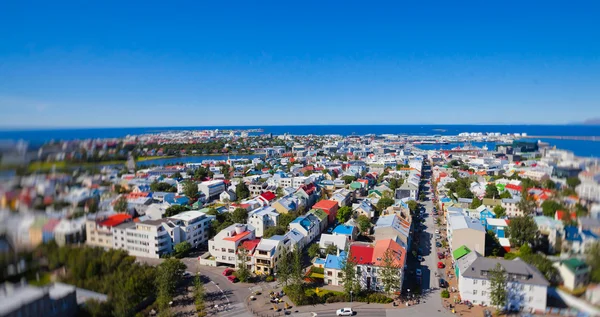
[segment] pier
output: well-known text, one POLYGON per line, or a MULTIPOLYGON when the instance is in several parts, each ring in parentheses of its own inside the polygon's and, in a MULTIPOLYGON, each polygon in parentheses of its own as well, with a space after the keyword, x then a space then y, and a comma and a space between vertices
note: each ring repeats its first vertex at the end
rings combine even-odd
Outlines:
POLYGON ((523 136, 520 138, 537 139, 550 139, 569 140, 592 141, 600 141, 600 136, 540 136, 526 135, 528 136, 523 136))

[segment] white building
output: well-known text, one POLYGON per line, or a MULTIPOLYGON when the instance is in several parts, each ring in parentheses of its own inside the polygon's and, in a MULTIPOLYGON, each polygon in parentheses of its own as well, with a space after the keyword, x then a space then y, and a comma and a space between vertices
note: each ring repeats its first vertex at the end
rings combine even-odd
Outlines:
POLYGON ((248 224, 252 225, 255 229, 255 233, 256 237, 262 237, 264 234, 264 232, 267 228, 277 226, 279 217, 279 213, 272 207, 267 206, 251 211, 248 215, 248 224))
POLYGON ((204 182, 198 184, 198 191, 204 194, 207 200, 212 200, 210 199, 218 198, 220 194, 224 191, 225 191, 225 185, 223 181, 221 180, 213 180, 204 182))
MULTIPOLYGON (((470 263, 459 260, 459 284, 460 298, 471 302, 475 305, 491 305, 490 300, 490 272, 496 268, 498 263, 505 272, 508 283, 507 289, 508 293, 508 303, 506 308, 513 310, 519 310, 535 312, 545 312, 546 306, 547 288, 549 284, 542 274, 536 269, 518 258, 514 260, 508 260, 493 258, 484 258, 475 253, 471 258, 470 263)), ((467 258, 470 254, 462 258, 467 258)))
MULTIPOLYGON (((133 226, 124 229, 125 243, 125 248, 130 255, 153 258, 158 258, 162 255, 171 253, 175 244, 180 241, 180 232, 179 228, 172 224, 169 219, 160 219, 156 220, 149 220, 137 223, 133 226)), ((121 228, 117 227, 113 229, 114 238, 122 236, 121 228), (116 229, 120 232, 115 232, 116 229)), ((118 242, 116 238, 114 243, 118 242)))
POLYGON ((209 240, 208 245, 210 254, 214 257, 215 264, 216 266, 220 265, 237 266, 238 261, 236 256, 239 245, 246 240, 251 240, 255 238, 255 229, 252 225, 238 224, 234 224, 220 231, 213 239, 209 240))
POLYGON ((195 248, 208 241, 209 229, 212 221, 215 217, 196 210, 189 211, 183 212, 169 218, 172 222, 174 224, 180 227, 181 231, 180 236, 180 241, 175 241, 175 244, 186 241, 191 244, 192 248, 195 248))

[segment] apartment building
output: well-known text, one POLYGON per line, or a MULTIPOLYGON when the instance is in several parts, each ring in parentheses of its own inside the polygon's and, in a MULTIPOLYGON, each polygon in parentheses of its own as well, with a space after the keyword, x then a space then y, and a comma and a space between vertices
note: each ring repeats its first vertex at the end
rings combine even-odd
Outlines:
POLYGON ((183 212, 169 218, 171 222, 180 228, 180 241, 174 241, 175 244, 186 241, 191 244, 192 248, 195 248, 208 241, 209 231, 211 223, 216 216, 208 215, 203 212, 195 210, 183 212))
POLYGON ((125 242, 125 248, 130 255, 153 258, 160 258, 161 255, 170 254, 173 250, 175 244, 181 242, 180 232, 179 228, 172 223, 169 219, 160 219, 156 220, 149 220, 142 222, 136 223, 132 226, 124 228, 121 234, 121 228, 113 228, 113 238, 118 238, 118 240, 114 240, 113 243, 118 243, 123 234, 125 242))
POLYGON ((269 238, 262 239, 256 247, 253 256, 253 262, 256 274, 261 275, 272 275, 277 272, 278 262, 284 253, 292 250, 294 241, 288 235, 276 235, 269 238))
POLYGON ((549 284, 542 274, 535 268, 518 258, 513 260, 507 260, 496 258, 485 258, 476 253, 465 256, 458 261, 459 273, 459 284, 460 298, 471 302, 476 305, 480 304, 485 305, 490 305, 490 273, 499 264, 505 273, 507 278, 508 303, 506 308, 510 310, 519 310, 544 313, 546 308, 547 288, 549 284))
POLYGON ((321 233, 320 228, 320 223, 318 219, 314 215, 308 214, 309 215, 300 216, 293 220, 289 225, 290 230, 294 229, 303 235, 303 239, 298 247, 302 248, 314 240, 316 236, 321 233))
POLYGON ((211 200, 216 198, 218 199, 220 194, 226 189, 225 183, 221 180, 213 180, 204 182, 198 184, 198 191, 204 194, 207 200, 211 200))
POLYGON ((506 215, 509 217, 516 217, 523 216, 523 213, 518 206, 520 199, 506 198, 507 199, 502 199, 501 204, 501 205, 505 210, 506 215))
POLYGON ((349 259, 356 263, 356 273, 362 289, 377 291, 383 291, 384 287, 381 278, 381 271, 384 265, 383 261, 389 249, 394 259, 393 265, 397 268, 397 272, 400 279, 399 284, 394 287, 394 290, 401 290, 404 277, 403 270, 406 259, 406 250, 399 244, 391 239, 378 240, 373 244, 354 243, 350 248, 349 259))
POLYGON ((252 225, 240 224, 234 224, 222 230, 212 239, 208 241, 209 252, 214 258, 215 265, 237 266, 238 262, 237 257, 237 251, 240 244, 247 240, 251 240, 255 239, 255 229, 252 225))
POLYGON ((93 247, 100 247, 105 249, 109 249, 113 248, 113 227, 117 226, 125 222, 130 222, 133 218, 128 214, 121 213, 113 215, 90 219, 88 218, 86 222, 86 245, 93 247))
POLYGON ((453 252, 457 248, 463 245, 467 246, 470 249, 476 251, 480 254, 485 254, 485 234, 486 232, 484 227, 479 220, 460 214, 448 217, 447 230, 447 235, 450 247, 453 252))
POLYGON ((263 237, 264 232, 267 228, 276 226, 279 222, 279 218, 280 214, 273 208, 267 206, 251 211, 248 216, 248 224, 252 225, 255 229, 255 233, 256 237, 263 237))
POLYGON ((325 259, 324 270, 324 283, 328 285, 334 285, 339 286, 343 285, 343 264, 347 255, 343 250, 339 255, 334 255, 328 254, 325 259))
POLYGON ((374 232, 375 240, 380 240, 391 239, 397 242, 403 247, 408 250, 410 249, 411 241, 411 223, 405 220, 394 214, 391 215, 383 216, 378 219, 374 228, 374 232))
POLYGON ((585 287, 588 285, 590 278, 591 270, 590 266, 581 260, 576 258, 571 258, 566 260, 562 260, 554 263, 553 265, 558 271, 560 275, 563 282, 563 286, 568 289, 572 291, 576 289, 585 287))

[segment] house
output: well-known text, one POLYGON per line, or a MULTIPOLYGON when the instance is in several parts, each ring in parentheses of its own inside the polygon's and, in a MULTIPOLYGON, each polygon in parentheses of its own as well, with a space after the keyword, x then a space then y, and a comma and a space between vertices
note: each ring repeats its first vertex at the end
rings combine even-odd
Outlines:
POLYGON ((377 291, 384 291, 384 286, 381 278, 381 274, 387 254, 391 254, 393 262, 392 263, 396 269, 400 282, 392 291, 400 291, 402 288, 402 284, 404 277, 403 271, 406 259, 406 250, 396 242, 391 239, 377 240, 374 245, 359 243, 355 243, 351 245, 348 259, 356 263, 356 274, 362 289, 377 291))
POLYGON ((232 202, 237 200, 237 197, 234 191, 232 190, 225 190, 227 191, 223 191, 219 196, 219 200, 223 202, 227 201, 232 202))
POLYGON ((485 258, 472 251, 473 256, 469 254, 463 257, 466 260, 475 256, 471 263, 466 262, 465 267, 460 267, 462 263, 458 263, 460 272, 459 279, 459 289, 461 301, 469 301, 475 305, 491 305, 490 294, 490 272, 495 269, 498 265, 506 272, 507 280, 508 302, 506 307, 500 307, 510 310, 521 310, 525 312, 531 312, 544 313, 546 309, 547 290, 549 283, 538 270, 520 259, 508 260, 497 258, 485 258))
POLYGON ((318 219, 313 215, 303 215, 305 216, 300 216, 293 220, 289 225, 290 230, 296 229, 295 230, 303 235, 303 239, 300 243, 299 247, 302 248, 307 245, 311 242, 321 233, 320 228, 320 223, 318 219))
POLYGON ((328 216, 323 210, 319 209, 313 209, 307 213, 312 215, 317 218, 318 218, 320 232, 324 232, 327 229, 328 225, 328 216))
POLYGON ((485 254, 485 229, 480 221, 464 215, 455 215, 448 218, 447 229, 447 237, 452 251, 463 245, 467 246, 468 248, 481 254, 485 254))
MULTIPOLYGON (((565 226, 564 228, 562 244, 562 252, 566 253, 577 254, 585 254, 586 250, 593 244, 598 241, 598 236, 592 232, 588 230, 583 230, 575 226, 565 226)), ((550 235, 549 239, 552 244, 553 240, 550 235)))
POLYGON ((257 197, 258 200, 263 202, 263 204, 269 205, 277 199, 277 197, 273 192, 269 191, 266 191, 262 193, 257 197))
POLYGON ((499 199, 483 198, 482 203, 482 205, 489 209, 489 210, 493 210, 496 206, 502 206, 502 201, 503 200, 499 199))
POLYGON ((586 263, 579 259, 575 258, 568 258, 570 259, 563 260, 553 263, 553 265, 558 271, 560 275, 563 282, 563 286, 572 291, 581 288, 586 287, 590 280, 591 268, 586 263))
POLYGON ((272 206, 275 209, 280 213, 283 214, 289 213, 297 210, 298 206, 295 199, 294 198, 290 196, 286 196, 288 197, 283 197, 273 203, 272 206))
POLYGON ((319 242, 319 246, 322 251, 324 251, 330 245, 334 245, 338 249, 336 250, 341 251, 345 250, 349 242, 349 241, 346 236, 342 235, 328 234, 321 234, 321 237, 319 242))
POLYGON ((371 204, 366 200, 363 200, 358 203, 353 204, 352 207, 353 214, 356 216, 364 215, 370 219, 372 219, 375 215, 375 210, 371 204))
POLYGON ((272 275, 276 272, 277 268, 277 263, 281 256, 282 252, 283 236, 274 236, 270 238, 261 239, 254 252, 253 257, 253 262, 255 270, 255 274, 260 275, 272 275))
POLYGON ((477 208, 476 211, 481 222, 483 226, 486 226, 487 224, 487 219, 491 219, 496 218, 496 215, 486 207, 482 205, 477 208))
POLYGON ((219 197, 222 192, 226 190, 226 188, 225 184, 223 180, 210 180, 212 181, 207 181, 199 183, 198 186, 198 191, 202 193, 203 193, 207 200, 208 201, 219 197))
POLYGON ((396 189, 395 194, 395 198, 398 199, 409 197, 416 200, 418 199, 418 191, 419 189, 418 184, 415 184, 407 181, 403 183, 400 187, 396 189))
POLYGON ((473 199, 471 198, 458 198, 457 201, 458 205, 463 208, 470 208, 470 206, 472 203, 473 199))
POLYGON ((337 202, 340 208, 346 206, 351 206, 353 199, 353 192, 344 188, 335 191, 330 199, 337 202))
POLYGON ((325 259, 324 270, 324 283, 328 285, 333 285, 338 286, 343 285, 343 273, 342 269, 347 253, 342 251, 338 255, 334 255, 328 254, 325 259))
POLYGON ((271 227, 277 226, 279 222, 279 218, 280 214, 272 207, 267 206, 251 211, 248 215, 248 224, 252 225, 255 229, 255 237, 263 237, 265 230, 271 227))
POLYGON ((255 229, 252 225, 238 224, 234 224, 222 230, 212 239, 208 241, 209 251, 210 255, 214 258, 215 266, 224 265, 234 267, 238 265, 237 252, 239 245, 247 240, 255 240, 255 229))
POLYGON ((322 200, 313 205, 313 209, 320 209, 324 211, 328 216, 328 222, 333 225, 336 221, 337 212, 339 208, 339 205, 337 201, 333 200, 322 200))
POLYGON ((85 227, 86 219, 85 217, 81 217, 76 219, 62 219, 54 229, 54 239, 59 246, 63 246, 71 244, 80 244, 85 242, 85 236, 86 232, 85 227))
POLYGON ((406 250, 410 251, 411 241, 411 224, 405 220, 394 214, 386 216, 383 216, 378 219, 374 228, 374 232, 375 240, 382 240, 391 239, 400 244, 406 250))
POLYGON ((346 236, 346 237, 349 241, 353 241, 356 240, 357 236, 358 236, 359 230, 356 226, 344 224, 339 224, 341 225, 336 226, 332 232, 332 234, 346 236))
POLYGON ((117 226, 124 222, 132 221, 132 218, 129 214, 119 213, 108 216, 96 218, 98 217, 87 219, 86 224, 86 245, 93 247, 100 247, 105 249, 109 249, 113 248, 113 227, 117 226))
POLYGON ((37 287, 25 284, 13 284, 6 282, 0 285, 0 316, 35 316, 58 317, 65 317, 78 316, 79 311, 76 288, 67 284, 57 283, 52 284, 46 287, 37 287))
POLYGON ((506 198, 501 200, 501 205, 505 210, 506 215, 509 217, 516 217, 523 216, 523 212, 518 206, 520 199, 506 198))
POLYGON ((489 218, 491 219, 487 219, 486 226, 486 230, 489 231, 493 231, 495 235, 499 238, 505 238, 507 237, 508 225, 506 220, 505 219, 501 219, 489 218))

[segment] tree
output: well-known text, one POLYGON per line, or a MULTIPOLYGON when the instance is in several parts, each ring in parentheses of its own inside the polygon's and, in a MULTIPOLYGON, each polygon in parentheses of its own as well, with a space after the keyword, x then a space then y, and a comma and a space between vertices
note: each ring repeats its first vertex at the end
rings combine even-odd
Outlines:
POLYGON ((348 176, 344 176, 343 175, 342 180, 344 180, 345 184, 347 185, 351 183, 356 180, 356 177, 355 176, 347 175, 348 176))
POLYGON ((165 210, 164 218, 165 217, 170 217, 178 214, 185 211, 187 211, 190 209, 186 206, 180 205, 173 205, 169 207, 165 210))
POLYGON ((506 209, 500 205, 496 205, 493 209, 493 211, 496 216, 496 218, 502 218, 506 216, 506 209))
POLYGON ((592 282, 596 283, 600 283, 600 242, 595 242, 586 249, 586 263, 590 266, 591 270, 591 275, 590 277, 592 282))
POLYGON ((530 197, 526 194, 526 195, 522 196, 520 201, 517 204, 517 208, 523 212, 523 214, 528 215, 532 214, 535 211, 536 205, 535 201, 530 197))
POLYGON ((511 193, 509 191, 505 191, 500 194, 500 199, 511 199, 512 197, 511 193))
POLYGON ((477 197, 473 197, 472 204, 471 202, 470 208, 472 209, 476 209, 482 205, 482 201, 477 197))
POLYGON ((157 301, 159 310, 162 316, 169 311, 169 302, 171 302, 176 293, 176 288, 182 277, 186 267, 183 263, 176 259, 172 258, 168 258, 162 263, 158 267, 156 279, 157 295, 157 301))
POLYGON ((171 177, 171 178, 176 179, 182 179, 182 176, 180 172, 178 172, 174 173, 171 177))
POLYGON ((574 189, 576 187, 581 183, 580 179, 577 177, 570 177, 568 178, 567 178, 566 182, 569 187, 574 189))
POLYGON ((329 255, 336 255, 338 250, 336 245, 330 244, 326 247, 324 254, 325 252, 325 255, 331 254, 329 255))
POLYGON ((238 250, 238 256, 237 254, 238 262, 238 269, 236 273, 237 278, 242 282, 244 282, 244 283, 248 281, 251 275, 251 273, 247 266, 246 262, 248 256, 248 252, 244 247, 240 247, 238 250))
POLYGON ((380 199, 379 200, 376 205, 378 211, 381 212, 383 211, 394 204, 395 201, 393 199, 385 197, 384 197, 380 199))
POLYGON ((177 191, 176 190, 176 188, 170 184, 165 182, 161 182, 153 181, 155 182, 151 183, 150 188, 153 192, 170 192, 173 190, 177 191))
POLYGON ((113 209, 117 212, 118 212, 122 213, 127 211, 128 205, 127 198, 123 195, 121 195, 116 201, 113 209))
POLYGON ((505 271, 499 263, 497 263, 495 268, 489 272, 490 282, 490 299, 491 305, 496 307, 500 311, 505 309, 508 300, 507 279, 505 271))
POLYGON ((341 280, 343 284, 343 289, 347 296, 348 296, 353 292, 357 294, 360 289, 360 284, 357 275, 356 267, 356 263, 351 254, 346 249, 346 256, 342 257, 340 265, 342 275, 341 280))
POLYGON ((402 269, 398 263, 400 256, 397 252, 391 249, 387 249, 384 254, 382 260, 382 267, 380 270, 380 278, 386 293, 390 293, 399 290, 398 287, 400 284, 400 276, 399 271, 402 269))
POLYGON ((248 187, 244 182, 241 182, 236 185, 235 193, 238 200, 242 200, 248 198, 250 195, 250 191, 248 187))
POLYGON ((288 250, 284 250, 281 255, 277 268, 277 272, 278 282, 285 287, 287 287, 291 281, 292 269, 292 254, 288 250))
POLYGON ((484 197, 486 198, 490 198, 494 199, 500 196, 497 188, 495 184, 493 183, 491 183, 486 186, 485 195, 484 197))
POLYGON ((264 231, 262 239, 263 238, 269 238, 275 235, 284 235, 286 232, 286 228, 278 225, 278 226, 269 227, 264 231))
POLYGON ((366 216, 364 215, 360 215, 357 220, 359 228, 363 233, 368 231, 371 227, 371 223, 370 219, 366 216))
POLYGON ((538 235, 538 229, 536 224, 532 217, 525 216, 518 217, 512 218, 508 226, 509 237, 511 244, 515 245, 534 244, 536 239, 538 235))
POLYGON ((336 219, 337 219, 339 223, 344 223, 350 219, 352 215, 352 208, 349 206, 345 206, 340 208, 339 208, 337 212, 336 219))
POLYGON ((194 178, 200 179, 201 180, 207 177, 211 177, 212 172, 211 172, 207 169, 201 166, 194 171, 194 178))
POLYGON ((419 200, 423 201, 427 200, 425 199, 427 198, 425 193, 424 192, 420 192, 419 196, 419 200))
POLYGON ((314 243, 313 244, 312 243, 308 249, 308 254, 310 258, 314 258, 318 256, 320 256, 320 248, 318 244, 314 243))
POLYGON ((248 211, 244 208, 237 208, 232 212, 231 216, 231 220, 235 223, 246 223, 248 218, 248 211))
POLYGON ((557 210, 565 210, 565 207, 561 204, 553 200, 545 200, 541 205, 544 216, 553 217, 554 217, 555 214, 557 210))
POLYGON ((418 201, 410 200, 407 204, 410 211, 413 216, 418 211, 419 207, 418 201))
POLYGON ((576 203, 575 208, 575 212, 576 210, 577 217, 584 217, 588 215, 589 213, 588 208, 583 205, 579 203, 576 203))
POLYGON ((552 190, 556 189, 556 183, 551 180, 552 179, 548 179, 543 182, 543 188, 547 189, 551 189, 552 190))
POLYGON ((401 186, 402 186, 403 182, 403 179, 393 177, 391 178, 390 178, 388 182, 389 182, 389 188, 393 191, 394 191, 401 186))
POLYGON ((90 213, 95 213, 98 211, 99 207, 99 200, 97 196, 94 196, 86 202, 87 212, 90 213))
POLYGON ((204 286, 201 279, 199 275, 198 274, 195 278, 194 283, 194 299, 196 308, 196 312, 198 317, 204 317, 207 315, 205 301, 205 293, 204 286))
POLYGON ((467 188, 461 188, 458 192, 457 190, 457 195, 461 198, 473 198, 474 196, 472 192, 467 188))
POLYGON ((192 247, 190 243, 187 241, 183 241, 185 242, 181 242, 175 245, 174 250, 174 251, 177 255, 182 256, 186 254, 190 251, 192 247))
POLYGON ((191 199, 197 199, 198 197, 198 185, 194 182, 190 180, 188 180, 183 182, 183 194, 191 199))

